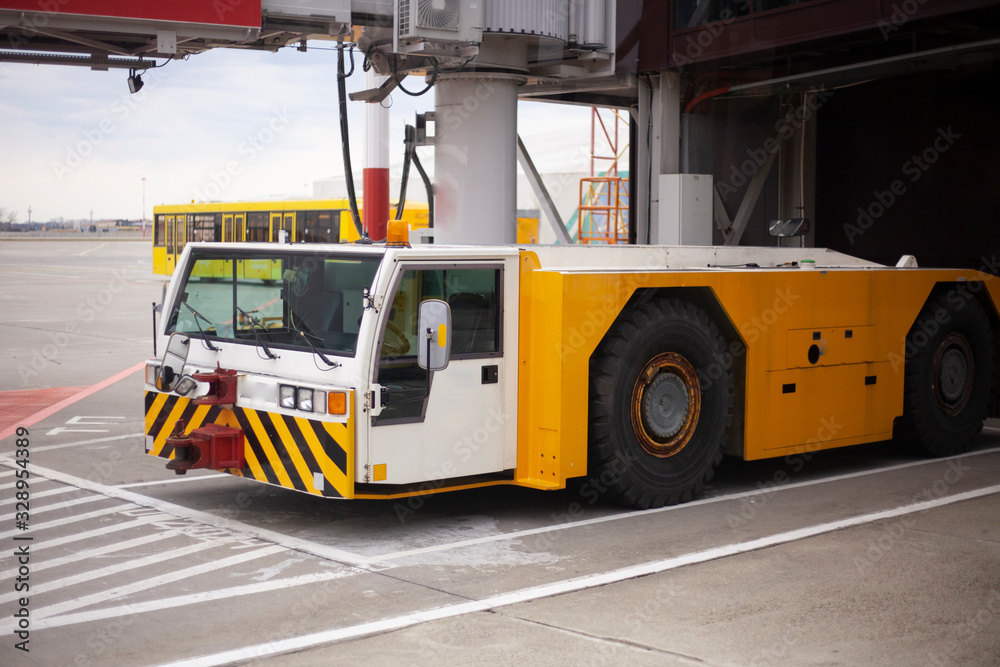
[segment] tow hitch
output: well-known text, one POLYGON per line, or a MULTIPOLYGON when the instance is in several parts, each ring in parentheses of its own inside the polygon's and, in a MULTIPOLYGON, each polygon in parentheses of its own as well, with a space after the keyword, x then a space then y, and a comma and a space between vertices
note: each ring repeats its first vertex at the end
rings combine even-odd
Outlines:
POLYGON ((166 439, 166 445, 174 447, 174 458, 166 464, 166 468, 183 476, 189 469, 204 468, 215 469, 234 468, 241 469, 245 466, 244 447, 244 432, 239 429, 213 424, 209 424, 193 430, 185 435, 183 422, 178 421, 173 434, 166 439))

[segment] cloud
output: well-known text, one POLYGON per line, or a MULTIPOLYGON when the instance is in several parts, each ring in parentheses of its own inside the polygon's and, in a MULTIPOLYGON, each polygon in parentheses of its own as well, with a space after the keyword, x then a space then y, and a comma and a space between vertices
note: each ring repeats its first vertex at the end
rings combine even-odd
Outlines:
MULTIPOLYGON (((138 218, 142 213, 142 177, 146 178, 146 217, 151 217, 153 204, 189 202, 234 161, 240 166, 219 193, 219 200, 253 199, 310 194, 312 181, 343 174, 336 91, 336 54, 327 42, 316 42, 304 54, 290 47, 277 53, 219 48, 142 74, 146 86, 136 95, 128 94, 125 70, 97 72, 77 67, 0 64, 0 206, 16 210, 24 221, 30 204, 35 220, 88 218, 92 206, 95 218, 138 218), (289 119, 279 132, 272 129, 276 117, 289 119), (247 150, 255 137, 262 146, 255 151, 247 150)), ((519 114, 520 132, 541 171, 579 170, 580 151, 589 141, 589 108, 522 102, 519 114)), ((415 112, 433 110, 434 91, 416 99, 396 91, 387 102, 390 107, 390 163, 397 173, 402 163, 404 123, 413 123, 415 112)), ((360 103, 348 102, 352 155, 359 188, 363 155, 364 106, 360 103)), ((360 90, 365 82, 359 56, 355 73, 348 81, 348 91, 360 90)), ((423 164, 433 170, 433 148, 422 148, 423 164)), ((417 79, 406 82, 410 89, 420 89, 417 79)))

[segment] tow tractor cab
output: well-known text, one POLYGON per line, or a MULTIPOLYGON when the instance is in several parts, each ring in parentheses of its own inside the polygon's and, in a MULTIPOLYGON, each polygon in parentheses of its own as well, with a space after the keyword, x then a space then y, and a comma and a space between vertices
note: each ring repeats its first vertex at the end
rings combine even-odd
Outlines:
POLYGON ((170 285, 157 333, 166 353, 147 367, 147 452, 171 459, 168 467, 180 473, 193 468, 213 468, 305 492, 343 498, 404 493, 421 482, 439 483, 508 481, 516 463, 516 403, 519 257, 517 249, 392 247, 367 245, 190 244, 170 285))
POLYGON ((725 453, 749 459, 803 455, 821 449, 896 438, 931 456, 964 452, 986 416, 999 414, 990 392, 996 383, 997 278, 979 272, 887 267, 818 248, 538 247, 191 243, 184 251, 167 293, 155 335, 163 356, 146 367, 146 450, 179 474, 205 467, 312 494, 344 498, 386 498, 497 484, 515 484, 540 489, 563 489, 568 479, 590 475, 583 490, 642 508, 685 501, 702 488, 725 453))

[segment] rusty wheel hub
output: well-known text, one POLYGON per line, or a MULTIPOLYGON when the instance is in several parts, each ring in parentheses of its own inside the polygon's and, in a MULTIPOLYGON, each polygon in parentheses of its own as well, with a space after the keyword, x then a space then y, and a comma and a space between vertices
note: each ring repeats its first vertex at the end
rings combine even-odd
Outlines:
POLYGON ((700 386, 694 367, 682 356, 675 353, 662 353, 650 360, 640 372, 633 389, 631 401, 631 419, 634 432, 642 448, 648 453, 659 458, 667 458, 681 451, 691 439, 700 414, 701 400, 700 386))
POLYGON ((935 354, 932 375, 933 392, 937 404, 946 415, 954 416, 960 413, 968 403, 974 382, 974 363, 970 344, 963 334, 953 332, 942 341, 935 354))

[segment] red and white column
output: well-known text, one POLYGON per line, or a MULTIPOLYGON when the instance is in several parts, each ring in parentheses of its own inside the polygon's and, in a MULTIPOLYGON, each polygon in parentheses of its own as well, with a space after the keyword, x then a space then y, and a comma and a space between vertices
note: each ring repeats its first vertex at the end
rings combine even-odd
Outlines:
MULTIPOLYGON (((389 139, 389 110, 377 102, 365 104, 365 132, 366 136, 363 169, 363 224, 373 242, 385 240, 387 225, 390 216, 389 139)), ((366 89, 378 88, 388 78, 375 73, 373 69, 366 72, 366 89)))

